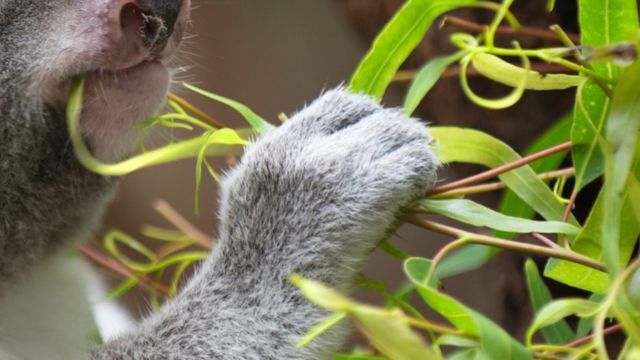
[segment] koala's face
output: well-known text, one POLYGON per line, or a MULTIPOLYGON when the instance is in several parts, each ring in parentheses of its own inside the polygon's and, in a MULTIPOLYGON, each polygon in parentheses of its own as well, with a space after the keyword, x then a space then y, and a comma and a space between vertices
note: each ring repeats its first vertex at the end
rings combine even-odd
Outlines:
POLYGON ((143 120, 155 112, 165 97, 171 79, 166 63, 179 44, 189 14, 190 0, 0 0, 0 108, 5 114, 13 113, 13 119, 0 119, 0 121, 20 121, 26 117, 17 113, 27 111, 33 116, 47 111, 63 114, 72 78, 80 74, 86 78, 85 99, 81 122, 82 129, 90 145, 99 157, 118 158, 130 145, 132 123, 143 120))

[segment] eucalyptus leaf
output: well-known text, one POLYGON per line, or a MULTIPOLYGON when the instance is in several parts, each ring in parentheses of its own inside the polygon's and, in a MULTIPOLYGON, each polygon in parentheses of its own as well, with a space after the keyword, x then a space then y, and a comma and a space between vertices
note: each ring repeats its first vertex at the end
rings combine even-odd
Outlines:
POLYGON ((387 24, 375 40, 371 48, 356 70, 351 80, 350 91, 368 94, 380 100, 398 69, 420 42, 436 18, 446 12, 460 7, 473 5, 479 2, 474 0, 409 0, 403 6, 387 24))
MULTIPOLYGON (((553 301, 551 294, 543 280, 535 263, 532 259, 527 259, 525 266, 525 274, 531 302, 535 312, 538 313, 544 306, 553 301)), ((542 332, 547 342, 560 345, 568 343, 575 339, 575 334, 567 322, 563 319, 555 323, 542 328, 542 332)))
POLYGON ((405 98, 403 107, 406 114, 411 115, 415 110, 423 99, 436 83, 448 67, 459 59, 458 53, 453 55, 437 57, 431 60, 420 69, 410 87, 405 98))
POLYGON ((472 310, 467 308, 456 300, 439 292, 431 286, 426 284, 429 271, 432 265, 430 260, 418 258, 411 258, 405 261, 405 273, 425 302, 429 306, 449 321, 457 328, 466 334, 478 338, 478 353, 482 353, 485 358, 494 359, 532 359, 531 355, 526 348, 515 340, 500 327, 484 316, 472 310))
POLYGON ((371 342, 374 347, 387 357, 394 360, 412 360, 419 359, 430 360, 439 358, 426 344, 422 338, 412 330, 408 322, 399 310, 395 310, 389 311, 362 305, 358 305, 353 308, 352 313, 358 320, 360 328, 371 342))
POLYGON ((527 344, 531 344, 533 335, 540 329, 553 324, 569 316, 574 315, 581 317, 586 317, 593 316, 600 308, 600 304, 589 300, 577 298, 568 298, 554 301, 543 307, 536 315, 531 325, 527 331, 526 338, 527 344))
MULTIPOLYGON (((501 141, 487 134, 477 130, 452 127, 433 127, 429 129, 431 135, 437 142, 436 146, 440 160, 444 163, 457 162, 479 164, 492 168, 511 163, 522 158, 514 150, 501 141)), ((502 181, 522 199, 547 220, 554 221, 562 221, 564 210, 564 205, 529 166, 525 165, 498 176, 502 181)), ((569 222, 574 225, 578 224, 574 218, 570 218, 569 222)))
POLYGON ((622 225, 621 221, 625 195, 628 193, 626 189, 627 180, 632 172, 638 144, 638 133, 640 129, 640 60, 636 62, 626 70, 620 78, 613 98, 607 127, 606 138, 607 146, 605 151, 604 214, 600 232, 604 259, 611 277, 616 277, 626 260, 620 254, 622 225))
MULTIPOLYGON (((519 155, 506 144, 485 133, 476 130, 451 127, 432 127, 429 132, 437 141, 437 147, 441 161, 445 163, 452 162, 462 162, 478 164, 490 167, 497 167, 520 159, 519 155)), ((501 175, 500 179, 510 187, 501 207, 503 214, 526 218, 531 218, 536 211, 542 214, 548 220, 561 221, 564 210, 564 206, 557 198, 544 182, 537 177, 530 167, 526 166, 501 175)), ((496 252, 491 248, 480 245, 469 245, 448 256, 438 267, 438 276, 446 277, 472 270, 486 263, 496 252)), ((564 117, 557 126, 553 127, 531 146, 529 152, 536 152, 565 141, 568 136, 565 131, 570 125, 570 120, 564 117)), ((531 164, 538 171, 549 171, 555 169, 561 163, 564 154, 557 154, 537 161, 531 164)), ((503 232, 495 234, 502 237, 509 238, 513 235, 503 232)), ((576 220, 571 217, 570 224, 578 225, 576 220)))
POLYGON ((199 88, 187 83, 182 83, 186 88, 196 93, 226 105, 232 108, 242 115, 251 126, 258 134, 262 134, 274 128, 274 126, 258 115, 245 105, 238 102, 199 88))
MULTIPOLYGON (((579 88, 574 109, 574 123, 571 134, 571 138, 574 145, 572 154, 576 172, 576 189, 579 190, 601 175, 604 168, 604 158, 602 150, 602 144, 610 104, 610 100, 597 84, 589 81, 579 88)), ((581 45, 586 46, 595 46, 608 45, 618 41, 632 40, 638 29, 638 13, 636 1, 618 0, 579 0, 578 4, 581 35, 581 45)), ((597 74, 614 79, 618 76, 619 69, 611 63, 593 65, 597 74)))
POLYGON ((488 53, 478 52, 471 58, 471 62, 474 68, 482 75, 492 80, 511 87, 517 87, 523 77, 526 77, 525 88, 531 90, 560 90, 575 87, 584 82, 584 78, 578 75, 556 74, 542 74, 536 71, 525 69, 507 62, 496 56, 488 53))
POLYGON ((473 201, 462 199, 450 199, 448 200, 424 200, 419 203, 418 208, 420 210, 438 214, 468 224, 480 227, 486 227, 497 230, 521 233, 531 233, 533 232, 548 233, 578 234, 579 228, 575 226, 567 223, 556 221, 537 221, 508 216, 504 215, 486 207, 473 201))

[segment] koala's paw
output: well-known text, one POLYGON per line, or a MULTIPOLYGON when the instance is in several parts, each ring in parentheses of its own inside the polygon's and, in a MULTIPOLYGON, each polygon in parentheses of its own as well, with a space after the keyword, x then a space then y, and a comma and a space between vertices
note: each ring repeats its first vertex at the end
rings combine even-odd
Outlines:
POLYGON ((384 109, 367 96, 351 94, 341 88, 327 92, 280 127, 259 139, 246 153, 241 164, 229 181, 236 190, 230 196, 241 196, 245 205, 262 203, 271 206, 273 211, 286 213, 290 216, 322 217, 322 221, 336 221, 347 227, 388 226, 399 210, 424 193, 435 183, 438 162, 432 150, 426 127, 417 120, 406 116, 398 109, 384 109))

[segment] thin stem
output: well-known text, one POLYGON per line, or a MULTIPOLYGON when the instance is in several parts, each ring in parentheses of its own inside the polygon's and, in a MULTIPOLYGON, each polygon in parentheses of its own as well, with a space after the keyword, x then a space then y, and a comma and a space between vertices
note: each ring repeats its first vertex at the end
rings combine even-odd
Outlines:
MULTIPOLYGON (((570 48, 574 48, 574 56, 577 61, 583 66, 587 69, 591 71, 595 71, 592 65, 584 61, 575 43, 581 41, 578 39, 576 40, 570 37, 559 25, 555 24, 550 26, 550 28, 563 43, 566 46, 570 48)), ((598 77, 592 77, 593 81, 602 89, 609 98, 612 98, 613 94, 612 94, 611 90, 604 81, 598 77)))
MULTIPOLYGON (((569 70, 565 67, 557 64, 543 63, 533 63, 531 66, 531 70, 544 74, 549 73, 565 72, 569 70)), ((408 82, 414 80, 419 70, 400 70, 395 74, 393 81, 396 82, 408 82)), ((453 78, 459 76, 460 72, 460 66, 453 66, 449 68, 442 74, 441 79, 453 78)), ((467 70, 467 76, 478 76, 482 75, 474 68, 472 67, 467 70)))
POLYGON ((531 233, 530 235, 535 239, 547 246, 553 248, 558 248, 559 246, 554 242, 550 239, 543 235, 538 233, 531 233))
POLYGON ((512 162, 481 173, 470 177, 449 183, 435 188, 427 193, 427 196, 443 193, 455 189, 482 181, 490 179, 504 173, 523 166, 535 161, 552 155, 561 152, 569 150, 572 146, 572 142, 566 142, 522 158, 512 162))
POLYGON ((522 243, 470 232, 435 222, 419 218, 414 215, 409 215, 404 219, 408 222, 420 227, 436 232, 451 236, 459 239, 449 244, 448 247, 452 247, 454 243, 458 243, 462 246, 469 243, 485 245, 535 255, 561 259, 573 262, 601 271, 606 272, 606 266, 603 264, 580 254, 564 248, 549 248, 544 246, 522 243))
MULTIPOLYGON (((459 188, 449 191, 431 196, 432 199, 445 199, 454 198, 471 195, 488 192, 500 190, 507 188, 506 184, 502 182, 493 182, 490 183, 459 188)), ((567 168, 539 174, 536 176, 543 181, 553 179, 564 177, 571 177, 575 175, 575 168, 567 168)))
MULTIPOLYGON (((553 31, 520 25, 522 26, 516 28, 508 26, 499 26, 496 30, 496 34, 507 35, 519 35, 528 36, 551 41, 558 41, 559 39, 553 31)), ((466 30, 478 32, 486 31, 487 25, 476 23, 468 20, 453 16, 446 16, 442 22, 442 26, 451 25, 466 30)), ((579 35, 575 34, 566 34, 577 42, 579 41, 579 35)))
MULTIPOLYGON (((589 342, 594 339, 594 334, 591 334, 575 340, 566 344, 566 345, 563 346, 570 347, 576 347, 585 344, 589 342)), ((606 328, 602 331, 602 334, 606 336, 607 335, 612 334, 621 330, 622 329, 622 325, 621 324, 617 324, 606 328)))
POLYGON ((425 330, 443 334, 447 334, 457 336, 462 336, 469 337, 463 332, 457 329, 444 325, 423 320, 410 317, 403 314, 402 316, 411 326, 425 330))
POLYGON ((178 104, 182 107, 188 110, 200 118, 204 121, 218 129, 227 127, 226 126, 214 118, 207 114, 184 99, 170 92, 169 97, 170 99, 178 104))
POLYGON ((155 281, 143 275, 136 274, 124 265, 116 260, 108 256, 87 243, 81 243, 77 245, 78 250, 88 259, 108 270, 113 273, 120 276, 125 279, 137 279, 140 287, 153 295, 157 295, 158 294, 165 298, 169 298, 170 291, 165 285, 155 281))
POLYGON ((197 228, 183 217, 165 201, 161 199, 156 199, 153 204, 152 207, 174 226, 198 243, 198 244, 207 249, 212 249, 214 245, 214 240, 209 237, 203 232, 197 228))

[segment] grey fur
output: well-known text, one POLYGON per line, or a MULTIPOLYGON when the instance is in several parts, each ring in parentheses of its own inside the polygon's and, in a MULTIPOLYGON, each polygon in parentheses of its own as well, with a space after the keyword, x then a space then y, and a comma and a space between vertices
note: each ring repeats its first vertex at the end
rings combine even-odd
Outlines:
MULTIPOLYGON (((247 151, 240 164, 227 175, 221 187, 220 240, 213 253, 177 297, 133 331, 95 350, 87 359, 326 359, 339 347, 347 329, 335 329, 304 349, 293 346, 300 336, 328 314, 303 298, 287 279, 294 272, 348 292, 366 256, 392 227, 399 212, 435 183, 436 163, 424 125, 394 109, 384 109, 367 97, 336 89, 327 92, 283 125, 260 138, 247 151)), ((69 149, 63 115, 64 103, 58 104, 38 88, 49 53, 60 54, 59 49, 38 49, 57 32, 45 21, 81 2, 63 0, 0 0, 0 285, 0 297, 7 285, 27 279, 31 267, 56 249, 88 234, 102 213, 116 182, 90 173, 80 166, 69 149)))

